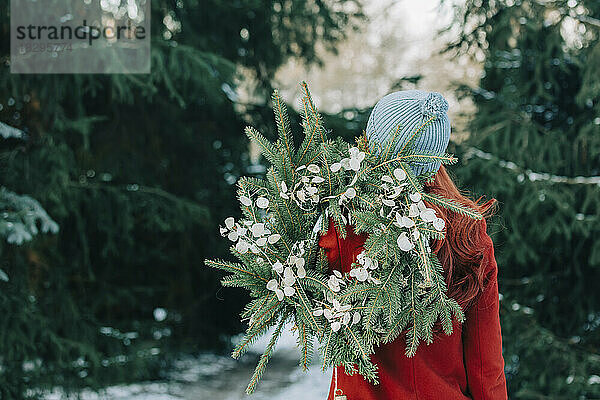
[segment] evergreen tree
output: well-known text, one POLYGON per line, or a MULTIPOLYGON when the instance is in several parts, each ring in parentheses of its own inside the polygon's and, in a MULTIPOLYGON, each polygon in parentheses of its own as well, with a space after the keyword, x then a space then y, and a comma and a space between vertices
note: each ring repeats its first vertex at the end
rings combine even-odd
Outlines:
POLYGON ((483 55, 485 59, 483 73, 478 87, 462 87, 462 94, 475 100, 476 112, 469 126, 470 138, 455 150, 463 164, 456 169, 463 187, 471 187, 478 193, 496 197, 501 203, 501 215, 492 233, 497 246, 504 352, 509 390, 513 398, 526 399, 556 398, 573 399, 599 398, 600 394, 600 293, 597 286, 600 278, 600 103, 600 2, 583 0, 469 0, 456 12, 462 33, 457 41, 449 45, 448 50, 458 54, 483 55))
MULTIPOLYGON (((7 273, 10 282, 0 282, 0 355, 0 397, 8 399, 36 395, 37 390, 60 384, 67 390, 85 385, 95 387, 116 381, 155 378, 169 359, 168 349, 194 349, 214 344, 225 334, 241 330, 235 315, 245 298, 225 291, 215 298, 219 283, 218 275, 199 267, 208 250, 226 253, 225 245, 213 235, 213 227, 234 208, 234 183, 248 162, 242 119, 260 115, 260 109, 236 109, 236 84, 240 68, 261 81, 270 81, 275 70, 290 57, 299 57, 308 62, 316 62, 315 45, 333 46, 361 12, 346 13, 338 2, 278 1, 241 2, 152 0, 152 73, 148 75, 10 75, 9 40, 1 42, 0 113, 2 133, 6 125, 24 132, 21 138, 0 139, 0 180, 9 193, 34 197, 60 227, 60 231, 17 246, 3 240, 0 244, 1 269, 7 273)), ((0 30, 4 38, 9 38, 9 19, 4 17, 0 30)), ((1 15, 9 15, 8 2, 0 4, 1 15)))

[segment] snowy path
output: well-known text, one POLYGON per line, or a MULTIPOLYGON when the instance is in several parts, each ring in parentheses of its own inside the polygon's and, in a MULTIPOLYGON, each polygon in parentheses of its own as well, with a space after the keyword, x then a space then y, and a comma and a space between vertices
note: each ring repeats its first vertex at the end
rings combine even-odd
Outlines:
MULTIPOLYGON (((272 358, 254 394, 250 396, 245 395, 245 389, 260 355, 267 343, 270 335, 265 335, 254 344, 245 356, 238 361, 226 356, 207 354, 180 361, 169 382, 156 382, 114 386, 107 388, 101 393, 84 392, 80 393, 82 400, 237 400, 287 400, 292 399, 315 400, 326 400, 332 371, 321 372, 317 349, 315 346, 315 357, 309 371, 304 373, 298 365, 298 352, 295 342, 295 338, 287 326, 279 340, 272 358)), ((62 398, 58 391, 47 396, 44 400, 58 400, 62 398)))

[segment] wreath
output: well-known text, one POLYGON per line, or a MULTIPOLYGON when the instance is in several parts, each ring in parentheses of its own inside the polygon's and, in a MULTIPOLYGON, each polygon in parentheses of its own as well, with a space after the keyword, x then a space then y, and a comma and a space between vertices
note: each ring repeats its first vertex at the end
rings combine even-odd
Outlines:
POLYGON ((394 151, 400 126, 396 127, 389 140, 374 149, 363 133, 352 145, 339 138, 331 139, 314 104, 306 83, 302 82, 301 112, 304 139, 296 151, 286 107, 277 90, 271 96, 279 136, 273 144, 251 126, 244 131, 271 164, 264 179, 245 177, 239 178, 237 192, 242 215, 239 219, 228 217, 219 231, 232 242, 231 253, 240 261, 206 260, 205 265, 230 272, 221 281, 222 286, 247 288, 252 298, 241 314, 242 321, 248 321, 248 329, 231 354, 235 358, 240 357, 257 338, 273 327, 274 331, 246 389, 247 394, 253 393, 285 324, 291 320, 298 335, 297 343, 300 350, 300 365, 306 371, 313 352, 314 338, 319 344, 323 369, 343 364, 347 374, 359 373, 372 383, 377 384, 377 366, 369 360, 375 346, 392 341, 406 330, 406 356, 414 356, 420 342, 432 343, 434 323, 439 320, 445 334, 452 334, 452 317, 463 323, 464 314, 459 304, 448 296, 441 263, 429 247, 429 239, 444 239, 445 223, 428 204, 434 204, 481 220, 479 213, 454 201, 423 190, 423 185, 435 172, 415 176, 410 164, 436 161, 451 165, 458 160, 448 153, 414 152, 413 145, 426 126, 436 118, 436 113, 428 114, 400 151, 394 151), (346 234, 346 226, 352 224, 356 233, 367 233, 367 239, 350 272, 344 274, 336 270, 330 275, 324 250, 318 246, 319 236, 325 233, 331 218, 343 238, 346 234))

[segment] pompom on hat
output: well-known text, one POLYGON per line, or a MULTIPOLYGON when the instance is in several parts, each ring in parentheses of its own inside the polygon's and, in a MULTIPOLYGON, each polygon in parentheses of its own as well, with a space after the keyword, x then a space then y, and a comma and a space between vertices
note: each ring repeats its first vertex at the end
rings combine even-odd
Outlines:
MULTIPOLYGON (((451 131, 450 121, 447 113, 449 105, 445 98, 438 92, 429 92, 418 90, 405 90, 391 93, 385 96, 377 102, 371 113, 367 124, 366 133, 370 147, 377 149, 381 148, 394 134, 394 130, 400 125, 396 138, 395 152, 400 151, 418 129, 424 129, 413 145, 415 152, 442 154, 446 151, 449 142, 451 131)), ((412 163, 411 166, 414 173, 418 175, 425 173, 436 172, 440 168, 441 162, 432 161, 427 163, 412 163)))

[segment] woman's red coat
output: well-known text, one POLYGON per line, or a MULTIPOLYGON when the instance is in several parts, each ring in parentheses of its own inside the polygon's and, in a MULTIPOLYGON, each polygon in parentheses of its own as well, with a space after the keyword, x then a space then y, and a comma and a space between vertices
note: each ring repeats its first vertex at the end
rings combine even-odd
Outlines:
MULTIPOLYGON (((465 313, 466 319, 463 325, 455 321, 453 332, 450 336, 442 334, 430 346, 422 342, 414 357, 406 357, 405 352, 405 339, 402 334, 395 341, 377 348, 371 359, 378 367, 379 385, 368 384, 358 373, 351 376, 345 374, 343 367, 337 367, 337 386, 349 400, 431 400, 435 399, 450 400, 502 400, 507 399, 507 393, 502 352, 502 343, 499 316, 499 297, 497 279, 497 269, 491 237, 485 236, 489 242, 482 261, 485 268, 489 269, 491 279, 483 292, 479 296, 477 302, 465 313)), ((328 233, 320 238, 319 245, 325 249, 329 262, 330 270, 336 269, 348 273, 361 250, 367 236, 355 234, 349 226, 346 238, 342 239, 334 227, 330 222, 328 233)), ((334 379, 333 374, 328 400, 334 400, 334 379)))

